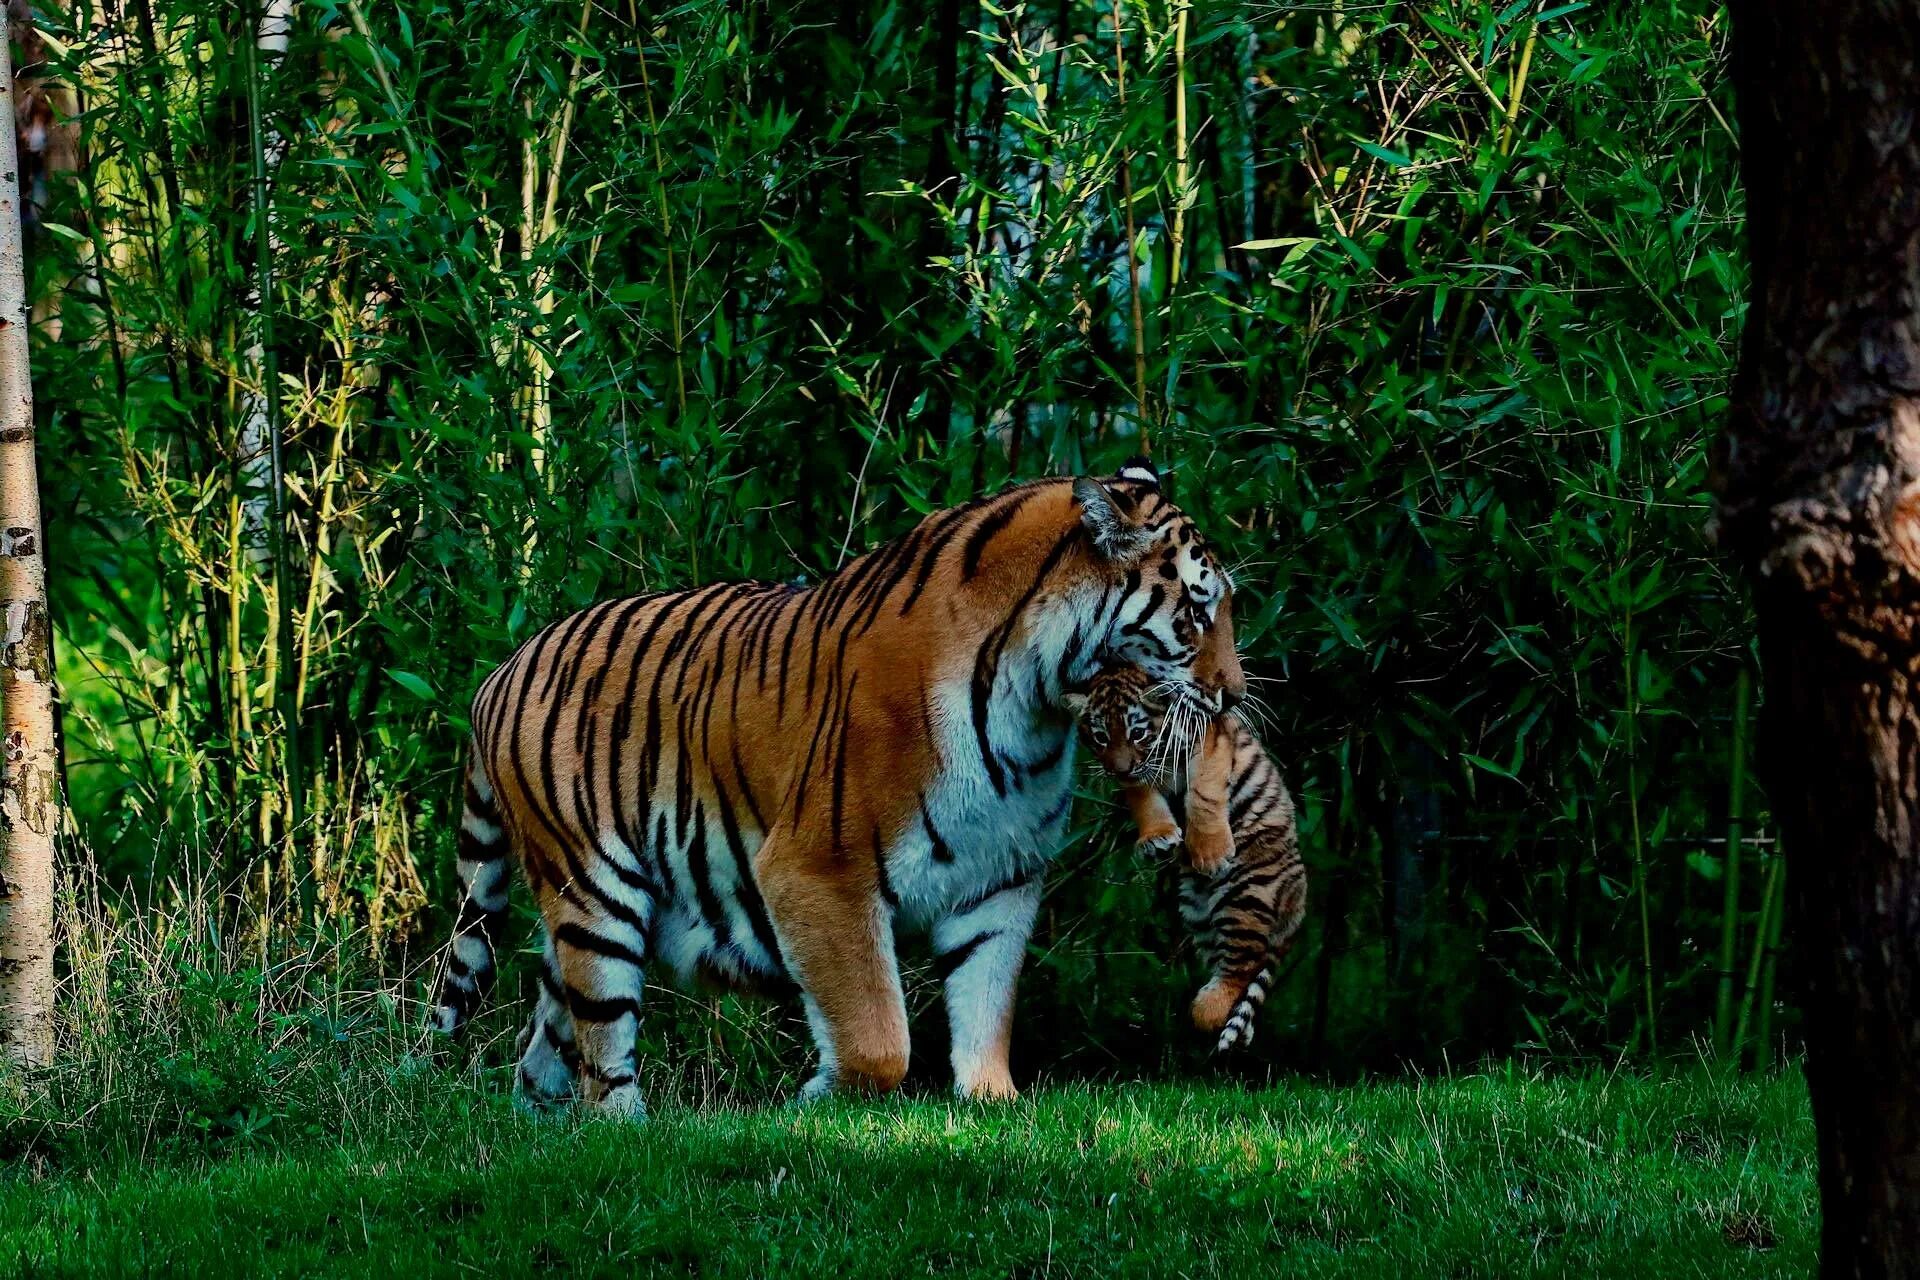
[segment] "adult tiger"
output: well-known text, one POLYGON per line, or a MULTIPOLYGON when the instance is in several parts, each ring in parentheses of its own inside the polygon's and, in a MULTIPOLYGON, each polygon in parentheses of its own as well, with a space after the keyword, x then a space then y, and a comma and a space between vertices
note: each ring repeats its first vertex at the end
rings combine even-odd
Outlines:
POLYGON ((493 938, 506 906, 507 851, 517 852, 545 920, 539 1001, 521 1041, 518 1087, 537 1100, 569 1095, 577 1067, 586 1104, 615 1113, 642 1112, 633 1059, 645 965, 752 988, 798 983, 821 1062, 802 1097, 837 1088, 889 1091, 905 1076, 910 1043, 893 941, 896 926, 929 932, 949 1014, 956 1089, 964 1097, 1013 1097, 1007 1057, 1014 987, 1040 896, 1040 874, 1059 846, 1071 796, 1073 722, 1062 701, 1110 658, 1131 662, 1221 708, 1245 692, 1233 641, 1227 576, 1188 517, 1164 497, 1150 465, 1130 462, 1116 477, 1033 481, 931 517, 812 587, 738 582, 601 603, 540 631, 484 682, 476 697, 458 867, 466 891, 434 1015, 451 1032, 470 1016, 493 976, 493 938))

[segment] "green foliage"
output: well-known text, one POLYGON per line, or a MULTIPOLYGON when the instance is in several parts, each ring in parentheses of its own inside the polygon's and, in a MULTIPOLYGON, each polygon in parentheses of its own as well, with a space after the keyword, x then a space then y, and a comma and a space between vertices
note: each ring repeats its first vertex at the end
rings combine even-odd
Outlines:
MULTIPOLYGON (((732 576, 815 577, 931 510, 1018 476, 1112 465, 1150 439, 1178 495, 1239 564, 1237 610, 1268 740, 1299 792, 1312 881, 1308 935, 1271 1002, 1255 1063, 1373 1065, 1522 1048, 1576 1056, 1668 1048, 1707 1028, 1716 989, 1732 690, 1748 657, 1746 609, 1705 545, 1707 443, 1722 409, 1742 291, 1722 15, 1716 5, 1196 3, 1189 11, 1126 0, 1127 104, 1119 103, 1108 5, 690 4, 650 13, 617 3, 317 3, 299 10, 286 56, 267 67, 275 338, 285 418, 296 673, 278 672, 254 412, 260 395, 240 11, 200 0, 78 13, 54 62, 82 91, 85 166, 44 212, 35 271, 60 333, 36 332, 72 796, 83 843, 137 901, 221 890, 223 928, 290 946, 284 902, 309 880, 327 929, 370 941, 394 971, 446 901, 466 700, 482 675, 545 620, 603 596, 732 576), (1138 405, 1119 173, 1131 165, 1147 397, 1138 405), (287 691, 297 696, 307 776, 286 776, 287 691), (1191 151, 1184 187, 1174 145, 1182 63, 1191 151), (288 832, 293 787, 308 797, 306 826, 288 832)), ((1021 1063, 1115 1074, 1200 1061, 1179 1030, 1194 982, 1157 874, 1136 864, 1091 778, 1022 990, 1021 1063)), ((248 1066, 186 1055, 174 1083, 217 1130, 248 1066)), ((777 1020, 699 1011, 683 1030, 786 1049, 777 1020)), ((1748 873, 1736 923, 1749 956, 1763 876, 1748 873)))

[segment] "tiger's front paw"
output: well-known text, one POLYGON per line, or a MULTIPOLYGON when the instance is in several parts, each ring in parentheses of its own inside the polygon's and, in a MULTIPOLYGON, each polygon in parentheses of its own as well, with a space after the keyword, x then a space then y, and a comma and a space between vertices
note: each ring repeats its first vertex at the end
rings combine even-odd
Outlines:
POLYGON ((1021 1096, 1007 1074, 1003 1071, 986 1073, 966 1082, 955 1081, 955 1095, 962 1100, 989 1103, 1013 1102, 1021 1096))
POLYGON ((1142 832, 1136 842, 1136 852, 1142 856, 1152 858, 1161 856, 1179 847, 1183 839, 1183 833, 1177 825, 1142 832))
POLYGON ((823 1069, 803 1083, 792 1101, 792 1105, 797 1108, 804 1108, 832 1096, 835 1091, 835 1081, 831 1072, 823 1069))

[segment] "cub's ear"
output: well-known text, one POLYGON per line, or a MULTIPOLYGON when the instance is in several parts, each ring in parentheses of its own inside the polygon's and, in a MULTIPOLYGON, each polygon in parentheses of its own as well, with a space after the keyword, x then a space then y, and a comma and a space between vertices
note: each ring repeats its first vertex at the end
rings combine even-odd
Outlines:
POLYGON ((1112 492, 1098 480, 1082 476, 1073 481, 1073 494, 1082 509, 1082 522, 1091 535, 1096 550, 1107 559, 1125 559, 1144 549, 1146 533, 1121 510, 1112 492))
POLYGON ((1064 695, 1063 706, 1073 718, 1078 719, 1083 717, 1089 704, 1089 698, 1086 693, 1069 692, 1064 695))

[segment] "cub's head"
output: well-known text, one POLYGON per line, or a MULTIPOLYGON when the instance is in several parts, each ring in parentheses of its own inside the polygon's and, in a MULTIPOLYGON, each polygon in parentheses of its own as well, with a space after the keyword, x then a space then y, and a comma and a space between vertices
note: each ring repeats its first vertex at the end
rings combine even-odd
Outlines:
POLYGON ((1105 628, 1101 654, 1111 662, 1136 667, 1155 682, 1171 682, 1210 712, 1227 710, 1245 697, 1245 678, 1235 648, 1231 612, 1232 586, 1228 575, 1191 519, 1163 495, 1157 471, 1143 459, 1128 463, 1112 479, 1077 478, 1072 487, 1083 523, 1111 578, 1099 623, 1105 628))
POLYGON ((1109 667, 1096 676, 1085 693, 1070 693, 1067 697, 1068 710, 1078 718, 1081 737, 1100 765, 1112 776, 1126 782, 1144 779, 1150 772, 1150 759, 1157 718, 1147 699, 1154 681, 1137 667, 1109 667))

